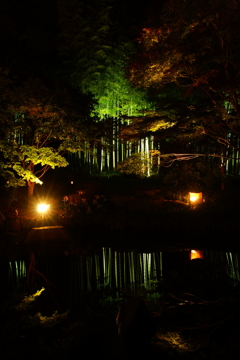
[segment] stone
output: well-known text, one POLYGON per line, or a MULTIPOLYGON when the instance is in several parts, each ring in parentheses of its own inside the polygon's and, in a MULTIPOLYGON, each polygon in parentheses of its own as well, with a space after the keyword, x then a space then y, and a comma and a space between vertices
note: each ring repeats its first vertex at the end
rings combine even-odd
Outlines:
POLYGON ((156 329, 150 314, 145 303, 142 299, 136 297, 121 305, 119 309, 116 321, 118 329, 118 334, 120 338, 126 347, 132 349, 142 349, 148 347, 151 339, 156 329))

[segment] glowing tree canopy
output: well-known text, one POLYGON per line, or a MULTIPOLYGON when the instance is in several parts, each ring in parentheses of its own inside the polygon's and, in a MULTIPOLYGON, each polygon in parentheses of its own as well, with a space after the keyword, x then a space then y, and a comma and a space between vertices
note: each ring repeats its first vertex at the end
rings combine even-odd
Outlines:
MULTIPOLYGON (((75 152, 82 149, 82 144, 86 138, 85 128, 81 126, 81 118, 75 109, 75 113, 71 113, 69 100, 65 92, 65 107, 68 102, 68 113, 57 105, 57 97, 58 93, 56 88, 54 93, 55 99, 53 99, 53 95, 41 80, 31 78, 24 82, 20 85, 10 78, 7 72, 0 73, 0 84, 1 100, 0 107, 1 111, 0 156, 0 168, 1 174, 6 180, 7 186, 16 186, 28 184, 28 194, 32 196, 35 183, 42 184, 41 178, 50 168, 61 167, 66 167, 68 163, 63 155, 67 151, 75 152)), ((61 91, 65 91, 62 87, 61 91)))
POLYGON ((198 104, 202 107, 199 117, 199 107, 197 102, 190 104, 188 110, 192 125, 198 127, 198 132, 208 136, 227 147, 238 148, 232 138, 227 136, 228 132, 239 135, 240 127, 239 89, 240 79, 238 75, 240 71, 240 2, 233 0, 228 1, 194 0, 173 0, 166 3, 159 21, 159 26, 144 28, 140 41, 143 51, 137 62, 130 67, 130 79, 135 85, 147 88, 152 87, 163 93, 166 85, 175 84, 184 90, 184 97, 192 96, 197 98, 201 93, 207 101, 198 104))

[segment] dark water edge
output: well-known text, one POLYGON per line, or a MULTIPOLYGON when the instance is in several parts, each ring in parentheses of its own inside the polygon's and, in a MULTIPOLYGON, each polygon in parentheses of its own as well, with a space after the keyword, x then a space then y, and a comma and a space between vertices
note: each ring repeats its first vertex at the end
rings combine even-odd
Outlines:
MULTIPOLYGON (((47 287, 41 275, 38 279, 38 285, 45 285, 46 290, 32 303, 25 310, 17 311, 15 306, 22 303, 20 287, 1 307, 0 354, 2 359, 24 359, 30 355, 34 359, 45 357, 56 359, 66 359, 75 357, 77 352, 101 359, 138 359, 143 356, 152 359, 237 359, 239 354, 239 317, 240 305, 237 285, 234 292, 223 291, 226 278, 221 276, 221 268, 212 268, 213 283, 218 281, 219 293, 214 297, 200 297, 201 289, 207 290, 204 282, 210 290, 212 285, 205 282, 210 274, 206 270, 207 259, 215 260, 219 258, 219 254, 214 258, 211 252, 206 256, 204 261, 200 260, 190 261, 186 251, 163 253, 163 273, 164 283, 156 282, 154 287, 133 289, 129 285, 121 292, 120 297, 116 299, 116 292, 111 291, 110 287, 106 285, 92 291, 86 290, 82 291, 81 297, 69 307, 64 308, 64 304, 61 300, 63 293, 63 289, 67 283, 66 265, 69 261, 69 255, 64 257, 36 256, 38 270, 44 273, 51 282, 47 287), (149 346, 142 348, 141 343, 133 348, 126 348, 118 336, 116 321, 118 306, 136 296, 140 297, 146 304, 156 329, 149 346), (51 315, 57 310, 61 318, 51 315), (193 292, 183 292, 189 289, 191 283, 193 292)), ((88 263, 89 255, 82 256, 77 259, 79 264, 88 263)), ((74 267, 76 272, 76 263, 75 258, 74 267)))
MULTIPOLYGON (((237 280, 231 287, 229 281, 235 276, 228 272, 229 260, 226 256, 227 251, 238 255, 239 245, 237 240, 239 236, 237 222, 230 222, 226 225, 223 221, 214 222, 209 220, 210 226, 195 222, 191 219, 183 222, 181 216, 176 216, 174 221, 170 219, 160 222, 149 228, 139 221, 139 226, 110 229, 106 226, 65 226, 69 236, 69 241, 37 243, 30 247, 23 243, 27 234, 5 234, 5 246, 1 252, 1 279, 3 292, 9 284, 3 278, 3 274, 10 270, 5 268, 3 259, 14 262, 25 258, 27 274, 30 249, 34 252, 37 264, 35 268, 49 280, 48 285, 42 276, 38 275, 32 288, 26 286, 25 279, 20 280, 17 287, 6 297, 2 295, 0 340, 1 346, 0 355, 4 360, 30 357, 41 360, 43 356, 61 360, 75 357, 76 353, 104 359, 136 359, 142 356, 152 359, 239 359, 239 354, 240 316, 239 285, 237 280), (72 296, 79 292, 79 282, 70 272, 72 268, 76 276, 79 266, 90 264, 87 259, 100 257, 103 247, 109 247, 113 253, 117 252, 137 254, 162 252, 162 277, 149 282, 149 288, 142 286, 134 289, 129 282, 125 289, 113 290, 107 282, 104 286, 104 275, 101 280, 102 284, 98 289, 93 279, 91 292, 86 286, 81 291, 81 296, 70 303, 63 300, 66 296, 66 286, 69 293, 70 277, 75 285, 72 285, 72 296), (117 334, 116 319, 119 305, 136 295, 145 301, 157 330, 148 348, 144 349, 140 346, 130 350, 124 347, 117 334), (14 306, 20 303, 26 291, 39 290, 43 285, 46 289, 26 312, 16 312, 14 306), (70 310, 63 319, 47 326, 36 318, 37 313, 50 317, 56 309, 60 315, 70 310), (194 249, 205 249, 205 259, 189 261, 189 250, 194 249), (69 268, 70 257, 73 265, 69 268)), ((88 283, 87 270, 83 266, 84 286, 88 283)), ((240 271, 238 258, 234 259, 234 271, 240 271)), ((91 271, 97 269, 91 264, 91 271)))

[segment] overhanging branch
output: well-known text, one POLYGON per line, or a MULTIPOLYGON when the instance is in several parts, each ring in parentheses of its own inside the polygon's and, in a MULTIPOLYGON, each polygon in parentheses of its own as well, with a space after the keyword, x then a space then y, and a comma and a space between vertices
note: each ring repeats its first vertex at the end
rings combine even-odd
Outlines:
POLYGON ((160 160, 162 160, 161 163, 162 166, 166 167, 170 167, 176 161, 186 161, 191 160, 195 158, 202 157, 212 157, 224 159, 232 159, 236 160, 237 159, 232 157, 219 155, 213 154, 187 154, 189 153, 182 154, 172 153, 170 154, 159 154, 160 160))

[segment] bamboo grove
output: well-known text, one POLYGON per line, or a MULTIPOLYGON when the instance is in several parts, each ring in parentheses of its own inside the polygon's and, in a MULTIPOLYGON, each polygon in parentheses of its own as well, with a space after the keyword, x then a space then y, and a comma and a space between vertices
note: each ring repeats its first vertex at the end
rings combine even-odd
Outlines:
MULTIPOLYGON (((64 66, 62 70, 65 74, 67 64, 67 75, 82 92, 92 94, 96 102, 92 114, 97 120, 100 131, 99 142, 92 144, 90 151, 84 151, 70 156, 70 163, 74 164, 74 168, 80 168, 83 164, 91 173, 108 172, 116 168, 119 163, 134 153, 139 152, 148 153, 153 147, 153 139, 148 137, 134 141, 122 141, 119 136, 123 127, 129 124, 132 117, 142 114, 152 106, 144 91, 133 87, 126 77, 125 70, 128 61, 135 49, 133 39, 136 34, 126 34, 127 18, 124 20, 125 13, 116 16, 119 6, 118 2, 104 1, 90 1, 87 5, 82 2, 72 3, 72 9, 69 2, 59 1, 61 25, 60 42, 60 52, 64 60, 64 66), (69 20, 71 12, 76 15, 69 20)), ((130 10, 126 6, 126 11, 130 10)))
POLYGON ((85 93, 91 93, 96 101, 92 114, 100 125, 100 142, 92 144, 91 150, 72 155, 70 162, 76 167, 86 166, 91 173, 108 172, 115 169, 125 172, 148 176, 158 172, 160 163, 164 165, 172 164, 171 160, 174 155, 176 160, 192 159, 186 155, 182 158, 175 154, 194 153, 204 157, 204 162, 212 168, 217 165, 229 173, 239 174, 239 159, 238 70, 239 38, 233 29, 238 20, 236 9, 240 6, 236 0, 225 6, 221 0, 214 5, 209 3, 209 13, 204 15, 204 11, 197 11, 198 2, 184 5, 185 12, 167 1, 160 14, 144 20, 152 26, 145 28, 138 26, 138 33, 131 30, 135 26, 130 7, 125 6, 125 13, 121 12, 118 1, 91 1, 87 5, 82 2, 71 2, 59 1, 61 31, 60 32, 60 52, 68 69, 68 77, 85 93), (70 21, 69 14, 75 12, 70 21))
MULTIPOLYGON (((38 256, 38 267, 37 265, 39 287, 43 279, 43 286, 46 286, 45 280, 52 281, 60 281, 59 286, 63 287, 67 287, 68 295, 72 302, 78 302, 86 292, 101 290, 106 291, 106 295, 110 297, 122 297, 122 292, 137 293, 142 292, 151 295, 158 296, 167 291, 166 286, 176 286, 176 281, 182 284, 184 280, 187 293, 192 291, 196 295, 203 295, 206 290, 209 297, 211 294, 215 297, 222 295, 224 293, 233 293, 239 286, 240 279, 239 266, 240 257, 238 253, 213 250, 205 250, 204 259, 189 260, 189 251, 171 252, 159 252, 144 253, 136 251, 116 251, 112 248, 104 247, 97 254, 66 256, 56 259, 51 256, 38 256), (173 275, 178 273, 180 278, 178 280, 173 275), (44 278, 41 278, 41 274, 44 274, 44 278), (179 270, 175 266, 180 266, 179 270), (59 275, 64 272, 64 276, 59 275)), ((26 264, 24 260, 18 260, 9 262, 8 285, 8 289, 11 290, 26 281, 27 272, 26 269, 26 264)))
MULTIPOLYGON (((67 162, 55 164, 54 155, 57 160, 57 141, 64 142, 66 146, 62 150, 73 170, 94 174, 109 173, 116 170, 146 176, 158 174, 160 166, 190 168, 186 160, 192 159, 195 167, 201 163, 212 172, 217 168, 223 172, 239 175, 239 133, 239 54, 240 50, 239 27, 239 0, 233 0, 229 2, 205 0, 205 8, 200 4, 200 0, 163 1, 159 7, 154 0, 147 3, 143 0, 136 6, 134 1, 102 0, 77 1, 73 0, 58 0, 51 2, 51 6, 37 0, 34 9, 29 6, 28 2, 23 0, 24 5, 17 14, 15 7, 1 5, 1 11, 9 21, 14 21, 16 33, 9 32, 8 21, 3 22, 0 43, 5 53, 0 59, 0 66, 1 124, 12 133, 19 130, 22 142, 27 112, 22 107, 31 103, 43 109, 47 101, 58 113, 59 121, 53 113, 52 123, 66 120, 58 138, 54 134, 53 159, 48 166, 66 166, 67 162), (34 93, 39 83, 47 88, 48 98, 42 92, 40 104, 34 93), (27 93, 19 91, 25 83, 32 84, 27 93), (16 120, 20 112, 23 126, 16 129, 16 120), (18 83, 12 98, 12 83, 18 83), (66 127, 70 130, 65 137, 66 127), (43 15, 46 21, 43 26, 43 15)), ((49 115, 43 119, 43 124, 49 124, 49 115)), ((1 134, 1 140, 6 143, 4 130, 1 134)), ((34 146, 27 142, 20 146, 34 146)), ((32 128, 35 119, 30 118, 32 128)))

